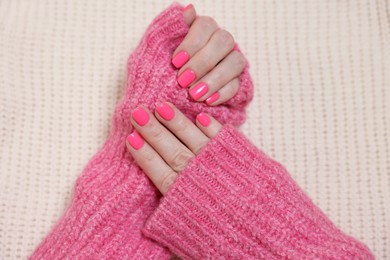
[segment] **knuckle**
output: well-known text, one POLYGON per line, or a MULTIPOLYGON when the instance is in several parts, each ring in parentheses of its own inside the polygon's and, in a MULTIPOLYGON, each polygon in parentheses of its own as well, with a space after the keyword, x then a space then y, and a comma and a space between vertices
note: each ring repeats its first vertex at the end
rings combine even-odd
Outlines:
POLYGON ((239 90, 239 85, 234 85, 230 90, 229 88, 227 95, 229 99, 233 98, 239 90))
POLYGON ((192 41, 187 42, 188 48, 188 49, 197 50, 201 48, 203 44, 202 41, 203 40, 199 37, 192 37, 194 38, 190 40, 192 41))
MULTIPOLYGON (((218 26, 214 19, 208 16, 198 16, 194 22, 194 27, 197 27, 201 32, 210 33, 214 31, 218 26)), ((187 48, 193 50, 199 50, 205 44, 204 39, 205 41, 204 37, 191 37, 190 41, 187 37, 185 40, 186 42, 187 48)))
POLYGON ((194 156, 190 153, 186 151, 178 151, 172 158, 169 163, 169 164, 174 171, 179 172, 183 170, 187 165, 188 163, 194 156))
POLYGON ((237 80, 232 83, 232 91, 233 95, 237 93, 240 87, 240 82, 238 78, 237 80))
POLYGON ((221 29, 220 31, 219 29, 217 36, 219 40, 220 43, 225 45, 229 47, 229 48, 233 48, 234 46, 235 41, 233 35, 229 32, 223 29, 221 29))
POLYGON ((143 151, 142 155, 142 159, 146 162, 153 162, 155 158, 155 154, 156 155, 154 151, 153 150, 149 150, 149 149, 145 151, 143 151))
POLYGON ((193 66, 195 71, 196 71, 199 73, 197 74, 200 78, 205 73, 213 68, 213 64, 212 64, 210 56, 206 54, 204 54, 201 59, 197 59, 196 62, 194 62, 193 66))
POLYGON ((171 185, 173 184, 177 177, 176 173, 172 172, 169 172, 163 175, 164 176, 160 182, 160 190, 163 192, 167 192, 171 185))
POLYGON ((148 134, 152 139, 157 141, 162 139, 163 138, 163 134, 162 127, 155 124, 150 124, 149 126, 149 130, 148 134))
POLYGON ((241 70, 243 70, 245 67, 247 62, 245 58, 242 53, 241 53, 237 51, 233 51, 232 53, 234 61, 235 61, 237 67, 241 70))
POLYGON ((199 18, 197 19, 199 23, 201 23, 202 26, 205 26, 211 28, 215 28, 217 25, 216 21, 211 17, 209 16, 199 16, 201 17, 197 17, 199 18))
POLYGON ((228 85, 225 86, 227 86, 225 95, 228 97, 229 97, 229 99, 233 97, 238 91, 240 87, 240 83, 238 79, 236 80, 231 81, 228 85))
POLYGON ((173 127, 174 128, 173 131, 176 132, 184 132, 187 130, 188 124, 187 126, 185 119, 183 117, 179 117, 181 118, 178 118, 173 127))
POLYGON ((193 151, 195 155, 199 154, 204 147, 208 144, 209 140, 205 140, 207 141, 203 141, 200 143, 195 147, 194 147, 193 151))

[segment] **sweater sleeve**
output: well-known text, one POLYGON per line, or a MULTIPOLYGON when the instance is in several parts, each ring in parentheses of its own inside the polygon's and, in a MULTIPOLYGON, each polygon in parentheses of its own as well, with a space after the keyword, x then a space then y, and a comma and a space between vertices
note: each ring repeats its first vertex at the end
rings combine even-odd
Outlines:
POLYGON ((226 126, 187 167, 180 175, 160 204, 147 221, 143 229, 143 234, 169 248, 173 253, 186 259, 190 258, 201 259, 207 258, 262 259, 278 259, 282 258, 297 259, 317 258, 324 259, 373 259, 374 257, 366 246, 338 229, 298 186, 283 166, 270 158, 247 140, 242 134, 232 127, 226 126))

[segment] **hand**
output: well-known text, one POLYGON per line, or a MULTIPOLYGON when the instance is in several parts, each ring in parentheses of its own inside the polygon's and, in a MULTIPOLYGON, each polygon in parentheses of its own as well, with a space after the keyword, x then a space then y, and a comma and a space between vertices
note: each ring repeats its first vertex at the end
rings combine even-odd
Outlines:
POLYGON ((211 138, 215 137, 223 126, 215 119, 209 115, 202 113, 198 114, 196 121, 196 125, 192 122, 180 111, 171 103, 166 102, 158 105, 154 114, 144 107, 140 107, 133 111, 131 121, 136 130, 127 139, 126 145, 135 160, 163 195, 167 192, 178 176, 179 173, 186 167, 190 160, 196 156, 207 144, 211 138))
POLYGON ((240 82, 238 78, 245 67, 246 61, 243 55, 238 51, 234 49, 235 45, 235 41, 232 35, 227 31, 220 28, 213 18, 206 16, 196 16, 196 12, 193 6, 189 5, 183 9, 183 14, 186 22, 190 27, 188 33, 182 42, 173 53, 172 65, 179 69, 177 76, 178 84, 184 88, 189 87, 189 93, 193 100, 201 102, 205 101, 208 105, 213 106, 218 105, 232 98, 239 91, 240 82))

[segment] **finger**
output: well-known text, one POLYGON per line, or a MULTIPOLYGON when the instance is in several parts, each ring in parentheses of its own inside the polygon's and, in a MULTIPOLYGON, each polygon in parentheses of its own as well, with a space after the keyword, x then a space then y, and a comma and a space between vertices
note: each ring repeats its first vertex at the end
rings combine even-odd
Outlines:
POLYGON ((180 86, 185 87, 189 86, 197 79, 202 78, 205 74, 211 70, 226 56, 230 53, 234 46, 234 38, 230 33, 223 29, 219 29, 212 35, 208 43, 189 60, 179 71, 178 82, 180 86))
POLYGON ((244 57, 240 52, 236 51, 232 51, 229 55, 224 58, 220 63, 190 88, 189 93, 193 100, 201 102, 205 100, 220 89, 227 84, 236 77, 238 77, 244 69, 246 64, 246 61, 244 57))
POLYGON ((172 61, 173 65, 177 68, 181 67, 205 45, 213 34, 218 28, 217 24, 213 18, 206 16, 198 16, 192 24, 187 34, 182 42, 173 53, 173 57, 172 61))
POLYGON ((157 119, 161 122, 177 137, 195 154, 198 154, 205 145, 209 142, 209 138, 192 122, 179 110, 172 104, 167 102, 163 102, 165 103, 158 104, 156 108, 156 115, 157 119))
POLYGON ((136 129, 142 136, 146 140, 174 171, 178 172, 184 169, 187 165, 190 159, 194 158, 194 154, 182 143, 167 129, 161 124, 149 110, 143 107, 140 107, 133 111, 132 115, 131 122, 136 129))
POLYGON ((182 10, 184 18, 185 23, 189 26, 192 24, 196 17, 196 11, 193 5, 191 4, 189 4, 182 9, 182 10))
POLYGON ((240 84, 239 78, 235 78, 216 92, 206 99, 206 104, 210 106, 215 106, 223 103, 229 100, 235 96, 239 90, 240 84))
POLYGON ((207 114, 202 112, 203 113, 198 114, 196 118, 196 124, 203 133, 211 139, 212 138, 213 138, 219 133, 223 126, 217 120, 211 116, 207 114))
POLYGON ((177 177, 177 173, 170 168, 167 164, 151 146, 146 142, 142 138, 135 130, 134 132, 127 137, 126 145, 128 150, 131 154, 137 163, 154 184, 158 188, 162 194, 166 194, 166 193, 177 177))

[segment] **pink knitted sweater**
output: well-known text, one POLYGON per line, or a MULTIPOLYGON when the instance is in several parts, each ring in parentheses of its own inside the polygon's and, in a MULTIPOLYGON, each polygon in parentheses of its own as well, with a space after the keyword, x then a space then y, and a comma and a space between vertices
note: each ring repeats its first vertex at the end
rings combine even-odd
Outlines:
POLYGON ((125 144, 126 137, 134 130, 130 122, 130 116, 132 111, 141 104, 154 111, 156 102, 168 101, 173 103, 190 118, 194 120, 199 111, 208 112, 224 124, 230 123, 237 126, 243 123, 245 119, 245 106, 253 97, 253 87, 247 66, 240 76, 240 90, 237 95, 223 105, 212 107, 200 102, 193 102, 188 93, 188 89, 184 89, 179 86, 176 78, 177 70, 171 63, 173 51, 181 43, 189 28, 184 22, 182 8, 179 4, 174 4, 154 19, 137 47, 130 56, 127 65, 127 78, 125 94, 117 106, 114 113, 110 135, 100 150, 90 161, 77 180, 73 193, 72 201, 59 221, 32 255, 30 259, 60 259, 64 258, 75 259, 143 259, 147 258, 158 259, 168 258, 171 254, 167 249, 148 239, 142 234, 141 230, 146 220, 157 206, 161 195, 148 178, 134 162, 127 150, 125 144))
POLYGON ((366 246, 339 230, 297 185, 283 166, 270 158, 249 142, 244 136, 231 126, 226 126, 181 173, 158 207, 147 221, 143 231, 145 235, 168 247, 172 252, 184 258, 205 259, 215 258, 244 259, 373 259, 371 252, 366 246))
POLYGON ((125 96, 115 110, 112 129, 109 137, 99 152, 93 157, 77 180, 72 201, 61 219, 32 255, 32 259, 168 259, 173 253, 184 258, 234 258, 239 259, 262 258, 268 259, 285 258, 352 258, 371 259, 372 255, 364 245, 343 233, 322 213, 298 187, 283 167, 258 150, 231 125, 238 126, 244 121, 244 108, 252 97, 252 86, 247 67, 240 77, 241 86, 238 94, 224 105, 213 107, 190 101, 187 90, 179 87, 176 80, 176 71, 170 63, 172 52, 182 40, 188 30, 183 20, 180 5, 174 4, 157 17, 150 26, 137 48, 129 58, 127 83, 125 96), (161 197, 157 190, 131 158, 125 147, 125 138, 133 129, 129 121, 131 111, 141 103, 154 110, 156 101, 171 101, 192 120, 199 111, 210 113, 226 126, 187 167, 180 175, 165 197, 159 202, 161 197))

